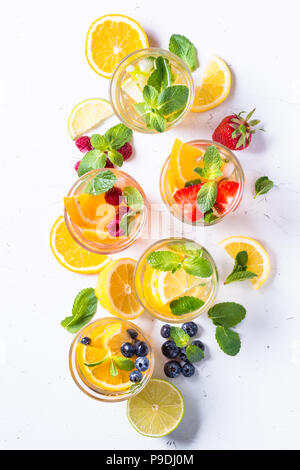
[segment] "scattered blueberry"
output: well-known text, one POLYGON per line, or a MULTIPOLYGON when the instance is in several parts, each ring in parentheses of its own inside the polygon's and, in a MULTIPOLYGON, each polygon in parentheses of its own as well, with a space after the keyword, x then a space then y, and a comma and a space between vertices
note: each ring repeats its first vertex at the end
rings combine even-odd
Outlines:
POLYGON ((186 362, 182 367, 182 373, 185 377, 189 377, 193 376, 195 372, 195 368, 194 365, 189 362, 186 362))
POLYGON ((149 351, 148 347, 146 343, 142 341, 137 341, 135 344, 136 350, 136 354, 138 357, 142 357, 147 355, 149 351))
POLYGON ((80 341, 81 343, 85 345, 89 345, 91 343, 91 339, 88 337, 83 337, 80 341))
POLYGON ((135 366, 138 370, 143 372, 147 370, 149 367, 149 361, 147 357, 138 357, 135 362, 135 366))
POLYGON ((170 340, 169 340, 164 343, 163 344, 161 349, 163 354, 168 358, 171 359, 173 359, 177 357, 180 351, 178 347, 176 345, 174 341, 170 340))
POLYGON ((164 366, 164 371, 166 376, 172 378, 179 376, 182 370, 182 368, 178 361, 172 360, 174 361, 168 361, 164 366))
POLYGON ((198 327, 197 324, 191 321, 191 322, 184 323, 181 327, 184 331, 186 333, 191 337, 195 336, 196 335, 198 331, 198 327))
POLYGON ((188 360, 186 354, 186 348, 181 348, 178 356, 181 360, 187 362, 188 360))
POLYGON ((198 346, 203 352, 205 349, 205 345, 201 342, 203 341, 197 340, 193 340, 191 344, 198 346))
POLYGON ((132 357, 136 352, 135 344, 134 346, 132 343, 126 342, 121 345, 121 351, 122 355, 128 358, 132 357))
POLYGON ((137 370, 133 370, 130 374, 130 376, 129 377, 131 382, 140 382, 142 380, 143 376, 141 372, 137 370))
POLYGON ((164 324, 161 328, 160 332, 162 337, 165 338, 169 338, 170 336, 170 328, 171 328, 169 324, 164 324))
POLYGON ((127 329, 127 332, 131 339, 135 340, 138 336, 138 332, 136 330, 132 329, 127 329))

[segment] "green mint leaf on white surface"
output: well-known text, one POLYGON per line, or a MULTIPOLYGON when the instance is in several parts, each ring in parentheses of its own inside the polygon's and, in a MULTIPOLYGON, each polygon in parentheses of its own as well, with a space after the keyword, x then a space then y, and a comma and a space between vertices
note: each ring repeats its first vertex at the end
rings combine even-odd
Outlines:
POLYGON ((96 312, 97 308, 97 298, 95 292, 93 288, 87 288, 80 291, 75 298, 72 309, 72 315, 65 318, 61 323, 61 324, 68 332, 73 333, 77 332, 86 324, 91 320, 96 312))
POLYGON ((251 279, 258 276, 254 273, 250 271, 246 271, 242 270, 243 271, 236 271, 230 274, 226 279, 224 283, 225 284, 227 284, 238 281, 243 281, 249 279, 251 279))
POLYGON ((191 256, 187 256, 184 260, 182 264, 183 268, 188 274, 199 277, 203 278, 207 278, 211 276, 213 272, 213 270, 210 261, 198 254, 197 255, 191 256))
POLYGON ((198 362, 204 358, 204 351, 196 345, 191 344, 186 347, 186 354, 188 361, 192 363, 194 362, 198 362))
POLYGON ((150 112, 151 108, 156 108, 157 103, 159 94, 157 90, 152 86, 146 85, 143 90, 143 97, 145 102, 148 106, 150 112))
POLYGON ((212 209, 211 209, 205 213, 204 216, 204 221, 209 224, 218 219, 219 217, 214 214, 212 209))
POLYGON ((138 189, 132 186, 128 186, 123 189, 123 193, 127 204, 130 208, 131 209, 135 211, 141 211, 144 207, 144 200, 142 195, 138 189))
POLYGON ((121 153, 114 149, 107 151, 107 154, 111 162, 115 165, 119 167, 121 167, 123 164, 123 156, 121 153))
POLYGON ((93 134, 91 137, 90 141, 93 148, 99 150, 103 151, 107 150, 108 146, 108 143, 105 137, 99 134, 93 134))
POLYGON ((217 326, 222 326, 228 328, 232 327, 236 325, 242 321, 245 317, 246 313, 246 309, 241 305, 237 303, 231 302, 222 302, 224 303, 219 303, 210 308, 208 312, 208 316, 213 322, 217 326))
POLYGON ((130 359, 129 359, 122 357, 118 357, 114 356, 113 359, 114 362, 118 369, 119 368, 121 370, 130 371, 134 369, 135 363, 130 359))
POLYGON ((198 184, 201 184, 202 180, 201 182, 201 179, 196 179, 188 181, 185 183, 185 187, 191 187, 198 184))
POLYGON ((111 128, 105 133, 104 137, 108 143, 108 144, 112 150, 113 149, 117 150, 131 140, 132 136, 132 130, 123 124, 119 124, 111 128))
POLYGON ((238 333, 235 332, 227 328, 220 326, 219 325, 216 329, 216 339, 221 350, 228 355, 233 356, 237 355, 240 350, 241 344, 240 338, 238 334, 238 333))
POLYGON ((168 271, 175 272, 181 265, 181 257, 177 254, 170 251, 156 251, 151 253, 147 257, 147 263, 153 268, 162 271, 168 271))
POLYGON ((113 187, 116 182, 117 179, 113 172, 109 170, 104 170, 97 175, 88 183, 86 188, 85 191, 90 194, 94 195, 98 195, 104 193, 113 187))
POLYGON ((173 53, 179 57, 187 64, 191 71, 197 70, 198 64, 196 49, 189 39, 182 35, 177 34, 173 34, 170 39, 169 44, 169 50, 173 53))
POLYGON ((90 367, 95 367, 102 364, 107 360, 109 356, 105 357, 103 360, 93 363, 84 363, 85 366, 90 367))
POLYGON ((255 184, 255 194, 254 198, 255 198, 259 195, 261 195, 265 194, 271 190, 273 188, 274 184, 267 176, 263 176, 263 177, 258 178, 255 184))
POLYGON ((221 165, 222 167, 222 161, 219 150, 214 146, 209 146, 205 152, 203 159, 204 167, 197 167, 193 170, 202 177, 206 179, 212 180, 218 177, 222 176, 221 165))
POLYGON ((169 63, 169 61, 161 56, 158 56, 154 62, 155 68, 149 77, 147 83, 148 85, 154 87, 159 93, 163 89, 171 85, 173 80, 171 69, 169 63))
POLYGON ((190 296, 182 296, 170 302, 170 307, 172 314, 178 316, 182 315, 198 310, 203 306, 205 302, 202 300, 196 297, 190 296))
POLYGON ((164 89, 159 95, 157 102, 157 108, 163 116, 167 116, 185 107, 188 100, 189 92, 188 88, 183 85, 173 85, 175 86, 170 86, 164 89))
POLYGON ((204 183, 202 187, 200 189, 197 196, 197 203, 198 207, 202 213, 204 213, 210 210, 213 206, 216 200, 217 194, 217 186, 216 182, 212 181, 211 181, 204 183))
POLYGON ((104 152, 95 149, 86 153, 82 159, 79 165, 78 170, 77 172, 79 177, 88 172, 96 169, 100 169, 105 167, 106 162, 107 158, 104 152))
POLYGON ((186 241, 188 242, 177 241, 173 241, 169 243, 168 242, 168 246, 171 250, 184 255, 200 255, 202 254, 202 250, 195 244, 197 243, 186 241))
POLYGON ((109 371, 111 376, 114 377, 118 375, 118 371, 114 361, 115 360, 111 358, 110 361, 109 371))
POLYGON ((170 328, 170 337, 180 349, 186 346, 189 342, 190 338, 188 334, 184 332, 184 331, 182 328, 173 326, 173 327, 170 328))
POLYGON ((134 225, 134 221, 136 212, 132 211, 130 211, 122 217, 119 223, 120 228, 125 232, 123 233, 127 236, 130 235, 132 228, 133 230, 134 225))

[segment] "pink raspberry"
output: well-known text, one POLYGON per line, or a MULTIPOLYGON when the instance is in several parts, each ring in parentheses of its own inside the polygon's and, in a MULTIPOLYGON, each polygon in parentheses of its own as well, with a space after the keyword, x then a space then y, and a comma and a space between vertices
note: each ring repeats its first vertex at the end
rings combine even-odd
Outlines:
POLYGON ((120 228, 119 223, 120 222, 116 220, 112 220, 112 221, 108 223, 107 228, 108 232, 111 236, 118 237, 124 235, 124 231, 120 228))
POLYGON ((74 166, 75 171, 77 172, 81 161, 80 159, 79 162, 78 160, 74 166))
POLYGON ((107 158, 105 168, 114 168, 114 167, 113 163, 108 159, 110 158, 107 158))
POLYGON ((117 187, 112 187, 112 188, 108 190, 105 194, 105 201, 109 204, 116 206, 117 206, 120 204, 123 193, 121 189, 117 187))
POLYGON ((85 153, 93 149, 92 144, 91 146, 90 137, 88 136, 82 136, 78 138, 77 138, 75 142, 75 144, 80 151, 84 153, 85 153))
POLYGON ((122 147, 118 149, 118 153, 119 151, 122 155, 125 162, 127 160, 132 156, 133 150, 131 144, 127 142, 122 147))

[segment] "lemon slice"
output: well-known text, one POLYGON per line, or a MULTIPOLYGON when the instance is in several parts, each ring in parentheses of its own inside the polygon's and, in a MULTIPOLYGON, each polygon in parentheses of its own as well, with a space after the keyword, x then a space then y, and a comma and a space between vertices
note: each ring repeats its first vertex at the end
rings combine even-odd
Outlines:
POLYGON ((172 300, 177 297, 185 294, 192 288, 199 284, 201 281, 194 276, 188 275, 182 268, 173 274, 170 272, 164 272, 160 271, 157 276, 155 285, 156 297, 161 304, 166 304, 172 300))
POLYGON ((234 236, 225 239, 219 243, 233 259, 234 259, 239 251, 247 251, 248 257, 248 270, 257 274, 257 277, 250 279, 252 284, 255 289, 259 289, 263 283, 267 280, 270 272, 270 259, 268 254, 259 242, 254 239, 242 236, 234 236))
POLYGON ((68 124, 68 130, 72 138, 75 139, 86 132, 102 123, 104 121, 113 115, 113 111, 110 104, 107 100, 95 98, 93 99, 88 99, 77 104, 73 109, 69 117, 68 124))
POLYGON ((201 85, 196 87, 194 102, 191 111, 196 112, 202 112, 214 108, 225 100, 229 93, 231 85, 231 74, 229 69, 225 62, 217 56, 214 56, 208 63, 203 73, 201 85))
POLYGON ((129 78, 123 82, 122 86, 122 90, 125 91, 132 100, 138 103, 143 101, 143 94, 139 86, 132 78, 129 78))
POLYGON ((138 394, 128 400, 127 409, 127 414, 129 421, 135 429, 141 434, 150 437, 160 437, 168 435, 178 427, 184 415, 184 400, 180 391, 174 385, 167 381, 159 379, 151 379, 144 389, 138 394))
POLYGON ((198 177, 194 170, 195 167, 203 165, 202 160, 203 155, 203 151, 197 147, 184 143, 178 139, 176 139, 173 146, 170 157, 170 166, 171 172, 176 182, 179 187, 184 187, 186 181, 189 181, 198 177))

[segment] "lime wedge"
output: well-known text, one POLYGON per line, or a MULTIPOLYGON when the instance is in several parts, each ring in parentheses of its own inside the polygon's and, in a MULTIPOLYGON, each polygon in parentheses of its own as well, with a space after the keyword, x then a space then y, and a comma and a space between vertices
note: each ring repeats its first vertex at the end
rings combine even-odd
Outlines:
POLYGON ((73 109, 69 117, 68 124, 68 129, 72 139, 75 139, 101 123, 105 120, 113 115, 113 111, 111 105, 107 100, 95 98, 96 99, 88 99, 77 104, 73 109))
POLYGON ((159 379, 151 379, 144 389, 138 394, 128 400, 127 409, 127 415, 130 422, 135 429, 141 434, 150 437, 161 437, 169 434, 177 428, 183 418, 184 412, 184 401, 181 393, 174 385, 167 381, 159 379))

